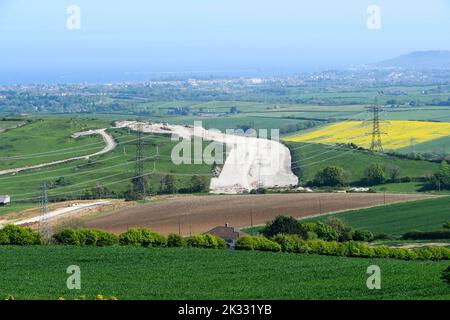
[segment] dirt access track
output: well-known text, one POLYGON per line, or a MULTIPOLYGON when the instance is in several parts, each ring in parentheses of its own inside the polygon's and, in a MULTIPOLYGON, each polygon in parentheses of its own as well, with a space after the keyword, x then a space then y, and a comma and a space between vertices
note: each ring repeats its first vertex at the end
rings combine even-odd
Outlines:
MULTIPOLYGON (((369 207, 384 204, 384 194, 320 193, 307 194, 302 192, 297 194, 236 195, 192 196, 150 203, 122 210, 84 222, 84 226, 102 229, 116 233, 121 233, 132 227, 146 227, 163 234, 175 233, 185 235, 207 232, 214 227, 229 223, 233 226, 239 228, 254 225, 263 224, 281 214, 299 218, 350 209, 369 207)), ((432 197, 428 195, 412 194, 404 195, 398 194, 386 194, 386 203, 393 203, 428 198, 432 197)))

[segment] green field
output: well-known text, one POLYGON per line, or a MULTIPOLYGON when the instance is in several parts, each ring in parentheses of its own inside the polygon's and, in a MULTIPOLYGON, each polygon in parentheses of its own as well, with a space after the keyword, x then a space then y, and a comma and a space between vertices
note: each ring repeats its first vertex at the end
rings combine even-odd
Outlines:
MULTIPOLYGON (((350 225, 356 228, 364 228, 377 233, 387 233, 393 235, 401 235, 406 232, 412 230, 431 231, 441 229, 443 224, 450 219, 450 197, 444 197, 436 199, 429 199, 369 208, 368 209, 354 210, 335 214, 334 216, 341 219, 350 225)), ((310 221, 324 220, 328 217, 317 218, 304 220, 305 222, 310 221)))
POLYGON ((364 170, 371 164, 379 164, 383 166, 395 166, 400 168, 400 177, 422 177, 430 175, 438 170, 439 164, 425 161, 403 159, 380 154, 374 154, 368 151, 364 151, 354 150, 349 148, 336 146, 329 146, 320 144, 300 143, 293 143, 289 142, 291 151, 300 153, 301 159, 300 166, 304 172, 304 181, 312 180, 317 172, 328 166, 338 166, 343 168, 350 173, 350 182, 356 182, 360 180, 364 177, 364 170))
POLYGON ((10 295, 17 299, 56 299, 62 296, 69 300, 84 294, 90 300, 98 294, 124 299, 450 299, 450 294, 447 285, 440 280, 440 272, 447 267, 448 262, 416 262, 381 259, 365 259, 257 252, 248 252, 200 249, 153 249, 133 247, 88 248, 56 246, 52 247, 0 247, 0 267, 2 275, 0 279, 0 298, 10 295), (380 266, 382 274, 382 290, 367 290, 367 267, 374 264, 380 266), (66 286, 67 277, 66 270, 69 265, 79 265, 81 272, 81 291, 68 290, 66 286))
MULTIPOLYGON (((135 174, 136 134, 124 129, 112 129, 108 131, 114 136, 118 144, 117 148, 110 153, 95 157, 89 160, 80 160, 36 170, 22 172, 15 175, 8 175, 0 176, 0 194, 9 194, 14 202, 20 201, 24 204, 39 201, 39 186, 45 181, 49 187, 49 196, 68 197, 78 197, 84 194, 86 189, 90 189, 98 185, 102 185, 115 192, 123 192, 130 184, 131 179, 135 174), (57 179, 64 177, 64 185, 57 184, 57 179)), ((144 139, 145 145, 144 149, 145 163, 145 169, 149 174, 151 187, 150 191, 155 193, 159 190, 161 178, 167 174, 176 175, 178 190, 189 186, 191 176, 195 174, 204 175, 209 181, 211 166, 206 164, 191 164, 175 165, 171 160, 171 151, 176 142, 172 142, 168 136, 145 134, 144 139), (157 157, 157 147, 159 153, 157 157)), ((0 208, 0 215, 20 208, 14 205, 10 207, 0 208)))
POLYGON ((21 126, 26 122, 19 120, 1 120, 0 118, 0 132, 7 130, 13 129, 21 126))
POLYGON ((0 157, 3 159, 0 162, 0 169, 16 168, 29 165, 49 162, 94 153, 103 149, 104 145, 103 139, 99 136, 89 136, 78 139, 71 138, 71 134, 91 129, 106 128, 110 126, 109 122, 103 120, 84 118, 63 118, 47 117, 44 119, 35 119, 30 123, 20 128, 1 133, 0 157))
MULTIPOLYGON (((450 214, 449 210, 450 204, 450 197, 439 197, 441 198, 420 200, 374 207, 365 209, 353 210, 312 218, 302 219, 301 222, 309 222, 324 221, 331 216, 339 218, 347 224, 355 228, 360 228, 369 230, 375 233, 386 233, 390 235, 399 236, 409 231, 415 230, 430 231, 441 229, 444 223, 450 220, 450 214)), ((257 227, 244 229, 243 231, 252 234, 256 234, 262 230, 262 225, 257 227)))

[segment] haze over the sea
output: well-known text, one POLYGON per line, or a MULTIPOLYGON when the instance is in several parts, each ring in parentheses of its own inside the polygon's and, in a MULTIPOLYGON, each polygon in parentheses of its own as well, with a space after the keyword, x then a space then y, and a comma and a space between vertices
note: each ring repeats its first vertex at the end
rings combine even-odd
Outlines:
POLYGON ((157 74, 194 73, 242 75, 296 72, 339 68, 381 61, 414 51, 427 50, 450 50, 450 2, 446 0, 417 0, 375 1, 381 9, 381 30, 367 29, 367 9, 374 1, 361 0, 347 0, 343 3, 331 0, 302 1, 294 0, 179 0, 147 1, 143 0, 117 1, 98 0, 54 1, 0 0, 0 30, 2 45, 0 52, 0 83, 61 82, 98 82, 143 80, 157 74), (67 6, 77 4, 81 10, 81 30, 67 29, 67 6))

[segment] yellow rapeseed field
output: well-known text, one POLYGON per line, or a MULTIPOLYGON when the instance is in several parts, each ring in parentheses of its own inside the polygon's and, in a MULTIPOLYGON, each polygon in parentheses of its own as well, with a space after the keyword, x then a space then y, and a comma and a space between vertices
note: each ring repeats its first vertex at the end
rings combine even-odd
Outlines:
MULTIPOLYGON (((383 145, 386 150, 393 150, 405 147, 410 146, 412 142, 416 144, 426 142, 447 136, 450 136, 450 123, 411 121, 381 121, 381 131, 387 133, 382 136, 383 145)), ((282 140, 296 142, 309 142, 326 144, 345 143, 352 143, 369 149, 371 142, 371 138, 372 124, 368 121, 346 121, 324 126, 304 133, 286 137, 282 140)))

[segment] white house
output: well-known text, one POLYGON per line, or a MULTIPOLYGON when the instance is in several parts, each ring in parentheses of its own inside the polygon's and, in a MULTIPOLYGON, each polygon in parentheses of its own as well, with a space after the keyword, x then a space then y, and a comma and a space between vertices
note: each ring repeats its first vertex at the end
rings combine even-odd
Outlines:
POLYGON ((11 200, 9 195, 0 195, 0 206, 5 206, 9 204, 10 204, 11 200))

